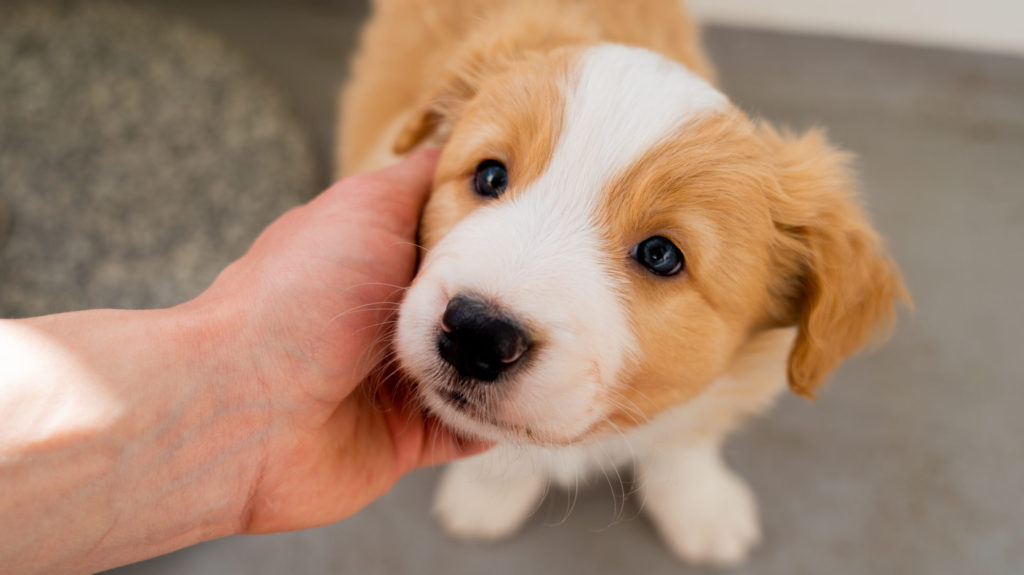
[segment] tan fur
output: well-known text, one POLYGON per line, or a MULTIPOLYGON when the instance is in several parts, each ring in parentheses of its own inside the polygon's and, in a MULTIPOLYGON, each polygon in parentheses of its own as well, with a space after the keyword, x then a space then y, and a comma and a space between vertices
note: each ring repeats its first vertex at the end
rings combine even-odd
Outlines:
POLYGON ((909 301, 895 265, 884 253, 881 242, 854 199, 846 155, 831 148, 818 130, 799 138, 784 137, 765 125, 757 129, 736 110, 684 127, 677 136, 652 149, 611 186, 605 197, 603 235, 612 239, 607 251, 622 255, 644 238, 657 234, 671 238, 687 256, 687 272, 671 279, 655 277, 627 258, 629 299, 639 340, 639 356, 616 395, 622 404, 609 417, 620 426, 699 396, 715 378, 745 355, 739 349, 751 336, 771 327, 799 325, 796 342, 789 359, 788 379, 794 392, 809 397, 841 361, 893 322, 895 301, 909 301))
POLYGON ((463 104, 464 129, 452 135, 444 149, 435 177, 434 190, 423 214, 420 242, 429 250, 460 220, 487 200, 467 192, 468 184, 478 163, 487 159, 499 160, 507 167, 510 177, 516 184, 509 192, 510 197, 537 178, 546 167, 555 147, 561 127, 564 98, 560 88, 567 80, 572 53, 564 51, 542 59, 527 57, 511 64, 471 101, 463 104), (502 118, 502 122, 494 122, 493 118, 502 118))
POLYGON ((736 110, 689 125, 639 159, 605 194, 603 235, 612 239, 608 251, 621 254, 618 266, 627 269, 628 300, 638 339, 638 357, 622 382, 620 393, 626 406, 611 417, 616 422, 635 417, 638 410, 649 418, 666 408, 695 398, 732 363, 737 351, 753 333, 771 324, 765 313, 768 281, 772 273, 768 261, 774 227, 763 188, 775 175, 745 117, 736 110), (664 235, 680 247, 686 258, 686 272, 668 279, 654 276, 626 255, 630 248, 651 235, 664 235))
POLYGON ((352 76, 341 98, 336 173, 339 177, 380 166, 371 161, 382 156, 380 148, 407 151, 446 122, 454 121, 462 105, 474 92, 484 77, 505 70, 508 65, 531 53, 546 53, 560 47, 605 41, 626 43, 646 47, 679 60, 700 75, 710 78, 713 74, 700 48, 697 28, 678 0, 462 0, 431 2, 419 0, 375 0, 372 17, 364 29, 360 47, 352 66, 352 76), (381 141, 383 135, 395 139, 393 125, 404 124, 395 141, 381 141))
POLYGON ((775 295, 795 304, 790 313, 779 318, 784 323, 798 323, 799 333, 789 360, 788 374, 791 387, 798 394, 810 397, 842 360, 866 344, 875 334, 888 332, 895 319, 895 303, 901 301, 909 306, 910 300, 897 268, 885 252, 881 240, 856 201, 854 180, 848 168, 849 156, 830 147, 820 131, 812 131, 801 137, 780 134, 768 125, 761 125, 760 132, 778 171, 778 185, 770 189, 769 203, 777 231, 773 253, 774 264, 780 273, 776 275, 775 295))

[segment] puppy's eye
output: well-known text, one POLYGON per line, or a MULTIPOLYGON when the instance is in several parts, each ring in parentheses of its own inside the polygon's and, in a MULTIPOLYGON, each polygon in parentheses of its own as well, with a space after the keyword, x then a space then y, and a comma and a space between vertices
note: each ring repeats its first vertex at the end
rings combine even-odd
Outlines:
POLYGON ((504 191, 508 183, 508 176, 506 168, 501 162, 494 160, 485 160, 477 166, 473 182, 474 188, 477 194, 488 197, 495 198, 499 197, 504 191))
POLYGON ((662 236, 653 236, 636 245, 632 251, 631 256, 638 262, 654 274, 665 276, 675 275, 682 271, 685 265, 685 258, 680 249, 670 240, 662 236))

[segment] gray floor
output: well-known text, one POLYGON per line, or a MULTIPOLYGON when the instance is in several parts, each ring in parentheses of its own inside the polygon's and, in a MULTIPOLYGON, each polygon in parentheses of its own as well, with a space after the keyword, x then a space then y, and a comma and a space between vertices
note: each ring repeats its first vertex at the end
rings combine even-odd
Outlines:
MULTIPOLYGON (((816 404, 790 399, 731 443, 727 455, 753 485, 760 498, 766 541, 737 573, 778 574, 1024 573, 1024 377, 1024 269, 1024 59, 729 29, 713 29, 707 38, 727 91, 744 109, 793 126, 826 125, 835 140, 858 153, 869 205, 903 268, 917 304, 916 316, 904 315, 892 341, 877 353, 848 362, 816 404)), ((351 520, 326 528, 294 533, 216 541, 116 571, 120 574, 205 573, 594 573, 699 573, 674 562, 631 500, 623 503, 601 479, 584 488, 570 514, 568 496, 556 493, 518 537, 495 545, 468 545, 446 540, 429 517, 430 495, 438 473, 429 469, 409 476, 388 495, 351 520)), ((133 5, 158 5, 217 36, 243 60, 254 85, 277 87, 312 144, 312 152, 295 149, 297 162, 311 152, 318 179, 291 188, 316 188, 326 180, 334 91, 364 8, 341 2, 205 2, 198 0, 147 0, 133 5)), ((43 222, 27 220, 19 198, 0 188, 14 219, 7 249, 43 222)), ((97 291, 89 300, 54 297, 48 311, 91 305, 120 305, 115 281, 107 295, 97 291)), ((193 281, 174 272, 175 262, 158 250, 150 254, 166 271, 133 280, 151 284, 193 281)), ((71 232, 88 213, 58 206, 45 216, 71 232)), ((118 268, 123 247, 94 251, 95 265, 118 268)), ((247 216, 244 234, 254 235, 274 205, 269 204, 247 216)), ((143 305, 167 305, 167 299, 202 287, 196 284, 140 300, 143 305)), ((224 150, 224 176, 253 167, 224 150)), ((206 261, 219 265, 236 254, 211 244, 206 261)), ((0 251, 0 289, 10 290, 12 270, 0 251)), ((73 164, 58 166, 73 180, 77 169, 99 169, 73 164)), ((298 201, 313 189, 291 189, 287 201, 298 201)), ((0 314, 16 315, 26 310, 8 302, 0 314)), ((184 242, 194 221, 178 221, 184 242)), ((122 194, 160 194, 128 186, 122 194)), ((42 261, 60 274, 61 258, 42 261)), ((14 157, 9 146, 0 150, 0 161, 14 157)), ((219 215, 227 226, 236 216, 222 210, 219 215)))

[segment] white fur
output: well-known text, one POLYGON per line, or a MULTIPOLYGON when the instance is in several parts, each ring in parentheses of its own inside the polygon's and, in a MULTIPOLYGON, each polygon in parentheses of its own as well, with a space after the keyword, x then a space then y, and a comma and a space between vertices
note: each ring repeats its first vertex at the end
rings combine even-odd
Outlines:
POLYGON ((550 449, 510 446, 502 446, 480 456, 453 464, 445 472, 436 495, 434 510, 448 534, 464 539, 493 540, 511 536, 537 508, 547 485, 551 483, 574 490, 600 469, 608 479, 610 488, 617 489, 611 479, 621 467, 635 462, 642 503, 671 550, 680 557, 692 563, 726 566, 738 564, 760 539, 756 502, 748 486, 722 461, 718 439, 677 439, 667 442, 652 431, 678 421, 681 414, 677 411, 661 418, 648 430, 583 446, 550 449))
POLYGON ((646 509, 671 549, 680 557, 694 563, 730 566, 740 563, 746 556, 750 548, 760 540, 760 534, 755 499, 748 486, 723 463, 717 438, 712 440, 675 443, 647 456, 641 464, 640 490, 646 509))
POLYGON ((447 469, 435 495, 434 511, 449 534, 463 539, 494 540, 506 537, 515 532, 537 508, 549 480, 543 470, 534 465, 526 453, 507 452, 505 457, 475 457, 447 469))
MULTIPOLYGON (((495 425, 466 417, 427 392, 423 398, 451 424, 492 439, 526 439, 508 436, 511 427, 528 427, 539 441, 566 442, 590 427, 602 415, 595 410, 599 390, 613 382, 632 343, 625 314, 603 264, 598 240, 583 218, 568 205, 553 205, 540 193, 526 194, 522 201, 481 209, 462 222, 433 250, 407 300, 400 320, 398 341, 406 366, 428 375, 439 360, 435 351, 436 324, 449 298, 459 294, 473 293, 498 303, 519 320, 543 330, 544 346, 534 351, 533 364, 513 381, 500 383, 507 397, 489 416, 505 425, 495 425), (426 318, 414 323, 412 308, 420 303, 420 297, 433 299, 419 309, 428 309, 426 318)), ((421 380, 421 388, 427 388, 431 382, 421 380)))
POLYGON ((591 214, 608 182, 663 139, 694 119, 727 109, 728 101, 725 96, 683 66, 649 50, 616 44, 605 44, 587 50, 581 59, 579 76, 566 101, 566 125, 547 171, 543 189, 549 192, 571 190, 584 196, 591 214))

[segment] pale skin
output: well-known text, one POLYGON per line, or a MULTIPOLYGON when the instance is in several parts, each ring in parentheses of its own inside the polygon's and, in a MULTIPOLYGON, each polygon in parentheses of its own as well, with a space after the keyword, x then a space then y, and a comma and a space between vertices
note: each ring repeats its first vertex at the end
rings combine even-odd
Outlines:
POLYGON ((388 325, 416 266, 415 232, 419 212, 428 193, 437 154, 423 151, 392 168, 343 180, 304 206, 289 211, 266 229, 243 257, 225 269, 210 288, 195 299, 167 310, 93 310, 0 322, 0 530, 0 561, 5 573, 88 573, 151 557, 206 540, 233 534, 275 532, 323 525, 348 517, 384 493, 407 471, 477 452, 486 446, 462 441, 402 399, 401 384, 388 362, 388 325))

